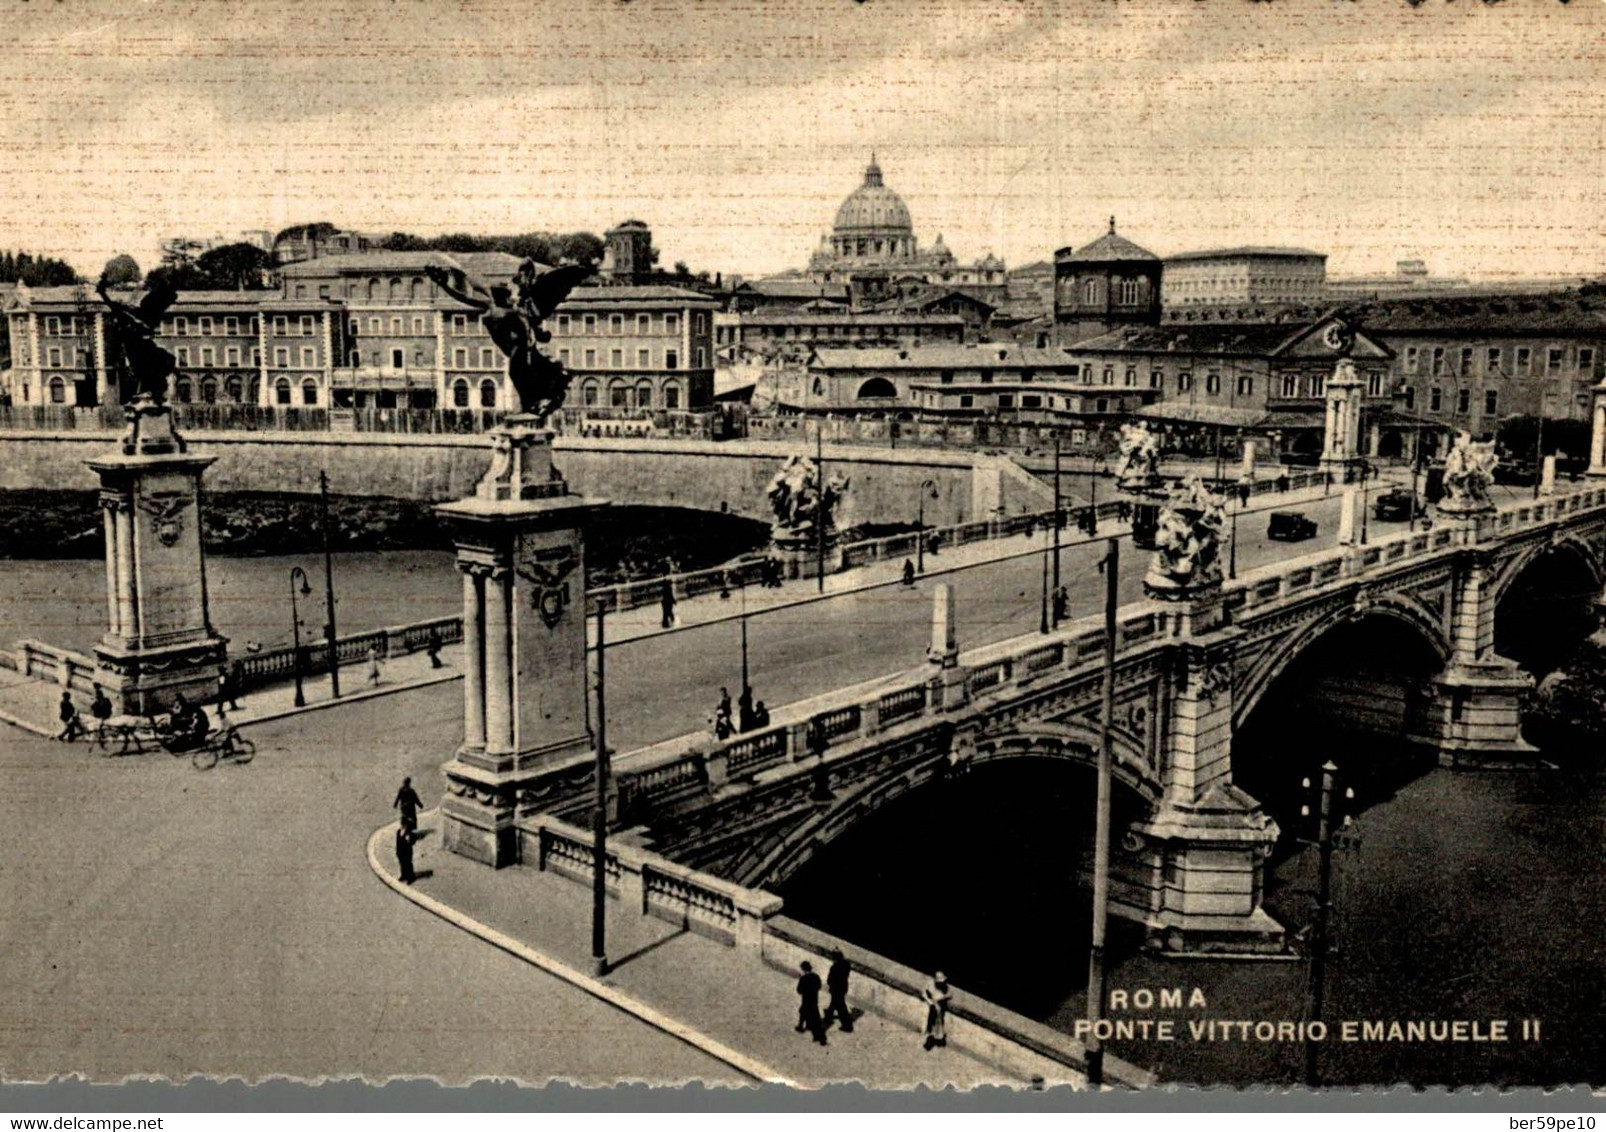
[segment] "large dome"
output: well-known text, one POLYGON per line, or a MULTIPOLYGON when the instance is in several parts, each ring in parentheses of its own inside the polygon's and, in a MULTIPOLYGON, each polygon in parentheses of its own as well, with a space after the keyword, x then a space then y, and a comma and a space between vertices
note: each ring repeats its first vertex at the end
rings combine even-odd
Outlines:
POLYGON ((879 235, 912 235, 912 222, 907 207, 897 193, 884 185, 880 168, 873 158, 865 173, 863 183, 846 198, 836 214, 834 229, 838 235, 855 235, 873 233, 879 235))

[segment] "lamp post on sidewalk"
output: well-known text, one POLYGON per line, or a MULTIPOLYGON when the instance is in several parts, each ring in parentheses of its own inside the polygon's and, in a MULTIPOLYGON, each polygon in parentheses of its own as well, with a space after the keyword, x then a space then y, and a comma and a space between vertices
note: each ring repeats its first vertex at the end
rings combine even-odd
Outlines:
POLYGON ((326 472, 320 471, 319 477, 320 489, 321 528, 324 558, 326 594, 326 646, 332 698, 338 699, 340 695, 338 650, 336 620, 336 600, 334 594, 332 572, 332 556, 330 538, 329 498, 328 478, 326 472))
POLYGON ((928 494, 933 499, 939 498, 934 480, 926 479, 919 484, 919 495, 917 511, 917 555, 916 570, 917 574, 924 574, 923 558, 924 548, 924 504, 928 494))
POLYGON ((592 956, 594 973, 599 977, 606 973, 608 966, 606 950, 606 888, 607 808, 609 761, 606 734, 605 690, 605 625, 606 601, 599 601, 597 607, 596 673, 595 682, 596 714, 595 749, 595 793, 593 823, 592 930, 592 956))
POLYGON ((1092 1027, 1086 1047, 1085 1070, 1088 1084, 1098 1088, 1104 1081, 1103 1046, 1096 1029, 1107 1011, 1107 989, 1104 957, 1109 899, 1110 844, 1115 666, 1120 539, 1112 538, 1107 541, 1107 551, 1099 566, 1105 577, 1103 668, 1100 705, 1095 828, 1093 896, 1086 1016, 1092 1027))
POLYGON ((290 597, 292 609, 293 651, 292 661, 294 684, 294 707, 304 707, 306 703, 303 684, 302 659, 302 651, 300 633, 300 623, 297 601, 298 592, 297 579, 300 579, 299 594, 306 597, 311 592, 306 573, 299 565, 290 569, 290 597))
POLYGON ((1054 438, 1053 520, 1053 559, 1052 582, 1053 591, 1057 593, 1061 585, 1061 561, 1060 548, 1062 519, 1061 506, 1061 441, 1057 431, 1054 438))

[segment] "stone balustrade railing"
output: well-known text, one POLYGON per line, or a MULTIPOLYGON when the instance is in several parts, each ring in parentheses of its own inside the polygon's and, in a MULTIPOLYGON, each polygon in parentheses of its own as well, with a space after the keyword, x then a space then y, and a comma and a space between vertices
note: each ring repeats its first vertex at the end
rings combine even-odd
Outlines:
MULTIPOLYGON (((645 809, 758 777, 840 745, 866 740, 890 727, 934 717, 943 710, 934 669, 926 666, 790 705, 776 712, 773 726, 720 740, 705 732, 680 737, 620 756, 615 764, 621 820, 626 824, 645 809)), ((1470 543, 1481 530, 1505 533, 1606 505, 1606 486, 1519 504, 1509 503, 1479 521, 1480 527, 1451 526, 1387 536, 1364 546, 1340 547, 1250 571, 1222 589, 1229 618, 1283 598, 1368 573, 1372 568, 1423 559, 1470 543)), ((1070 621, 1048 636, 1032 634, 967 651, 958 659, 968 699, 1002 695, 1097 661, 1104 651, 1105 635, 1100 616, 1070 621)), ((1118 652, 1162 641, 1180 631, 1186 620, 1186 605, 1138 601, 1118 609, 1118 652)))
MULTIPOLYGON (((762 947, 765 921, 781 912, 782 899, 770 893, 754 890, 705 874, 638 847, 613 841, 609 845, 605 867, 607 888, 632 912, 661 919, 691 931, 756 951, 762 947)), ((591 834, 546 814, 536 814, 518 822, 522 861, 585 883, 592 878, 595 859, 591 834)))
POLYGON ((89 655, 51 645, 35 639, 24 639, 16 643, 14 654, 0 652, 0 667, 12 668, 21 675, 57 684, 66 689, 92 693, 96 685, 94 677, 96 666, 96 659, 89 655))
MULTIPOLYGON (((461 616, 449 616, 340 636, 336 640, 336 655, 341 666, 365 661, 370 650, 374 650, 382 660, 426 650, 433 634, 442 645, 460 642, 462 638, 461 616)), ((293 645, 241 655, 241 690, 292 679, 297 671, 293 645)), ((326 641, 321 639, 302 642, 300 671, 303 676, 326 674, 328 670, 328 651, 326 641)))

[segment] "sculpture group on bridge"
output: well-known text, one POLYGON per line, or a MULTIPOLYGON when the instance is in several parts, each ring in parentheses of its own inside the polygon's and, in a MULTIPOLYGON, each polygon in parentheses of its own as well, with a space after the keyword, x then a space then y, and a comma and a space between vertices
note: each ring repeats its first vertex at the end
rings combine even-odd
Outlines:
POLYGON ((822 488, 819 467, 811 457, 791 456, 770 483, 767 493, 775 520, 776 538, 813 537, 821 526, 828 533, 835 531, 843 509, 844 497, 850 482, 846 476, 834 475, 826 478, 822 488))
POLYGON ((426 273, 445 293, 480 314, 488 335, 508 360, 508 372, 518 399, 520 413, 533 415, 539 423, 564 403, 570 376, 562 365, 541 352, 538 345, 551 340, 543 322, 579 283, 592 273, 590 266, 564 265, 541 273, 533 260, 526 259, 513 277, 518 296, 506 284, 487 284, 465 275, 463 289, 454 286, 451 275, 437 264, 426 267, 426 273))
POLYGON ((1225 518, 1225 500, 1207 490, 1199 475, 1194 475, 1174 487, 1159 517, 1155 538, 1155 556, 1144 581, 1145 589, 1152 597, 1177 600, 1193 597, 1201 592, 1220 585, 1223 575, 1220 550, 1225 518))
POLYGON ((1160 440, 1143 422, 1123 424, 1120 431, 1119 448, 1122 463, 1117 474, 1117 485, 1123 489, 1140 491, 1153 488, 1159 483, 1158 466, 1160 455, 1160 440))
POLYGON ((96 291, 108 310, 106 329, 108 364, 116 376, 119 393, 125 405, 144 395, 157 405, 165 401, 168 378, 177 370, 174 354, 154 342, 162 317, 177 298, 177 289, 170 283, 162 282, 151 288, 136 307, 112 298, 107 291, 106 281, 103 277, 97 284, 96 291))
POLYGON ((1489 489, 1498 460, 1493 442, 1474 443, 1469 433, 1463 431, 1458 433, 1445 462, 1443 481, 1445 496, 1438 505, 1440 512, 1465 513, 1487 510, 1494 506, 1489 496, 1489 489))

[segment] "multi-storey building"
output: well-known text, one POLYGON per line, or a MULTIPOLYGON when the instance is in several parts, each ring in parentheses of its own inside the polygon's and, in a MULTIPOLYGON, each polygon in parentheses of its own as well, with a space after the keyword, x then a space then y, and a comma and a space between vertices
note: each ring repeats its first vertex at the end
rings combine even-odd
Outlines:
POLYGON ((1478 436, 1494 433, 1503 417, 1534 414, 1552 420, 1588 420, 1590 389, 1606 376, 1606 299, 1563 293, 1504 296, 1390 300, 1349 307, 1349 314, 1393 350, 1392 371, 1405 408, 1478 436))
MULTIPOLYGON (((432 266, 493 285, 509 285, 521 261, 503 253, 373 252, 319 258, 285 266, 277 291, 181 292, 162 320, 156 340, 177 359, 168 394, 176 402, 212 402, 284 407, 509 409, 515 405, 503 358, 474 310, 442 291, 427 275, 432 266)), ((581 287, 548 320, 554 343, 544 348, 571 367, 571 401, 598 408, 701 409, 712 404, 713 301, 693 292, 664 287, 581 287)), ((26 404, 94 405, 124 399, 106 359, 106 312, 91 288, 18 288, 5 303, 15 355, 7 382, 13 400, 26 404)), ((136 305, 140 295, 128 292, 121 300, 136 305)))
POLYGON ((963 342, 967 336, 967 319, 960 314, 911 312, 854 312, 838 309, 830 310, 765 310, 735 315, 725 315, 719 320, 716 346, 733 359, 744 356, 773 357, 792 350, 805 351, 814 346, 837 347, 844 346, 909 348, 935 344, 963 342))
POLYGON ((553 337, 548 349, 573 375, 568 404, 591 411, 706 409, 713 401, 714 316, 718 303, 696 292, 669 286, 583 286, 575 289, 558 309, 550 326, 553 337))
POLYGON ((1326 283, 1326 254, 1299 248, 1263 247, 1241 247, 1228 249, 1180 253, 1164 258, 1161 297, 1162 306, 1311 303, 1320 299, 1326 283))
POLYGON ((1063 351, 1008 344, 936 345, 905 349, 864 349, 820 348, 813 351, 805 366, 778 380, 777 399, 789 409, 808 412, 911 414, 925 407, 925 398, 916 395, 916 387, 928 387, 941 395, 930 399, 932 408, 980 409, 986 406, 975 398, 985 386, 988 394, 997 389, 1054 384, 1077 379, 1081 366, 1063 351), (944 399, 951 390, 956 398, 950 407, 944 399))

